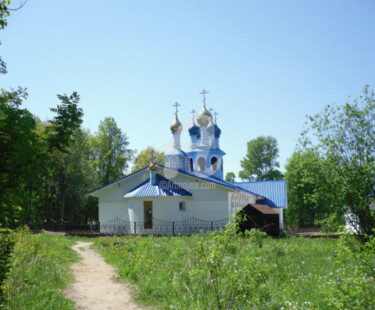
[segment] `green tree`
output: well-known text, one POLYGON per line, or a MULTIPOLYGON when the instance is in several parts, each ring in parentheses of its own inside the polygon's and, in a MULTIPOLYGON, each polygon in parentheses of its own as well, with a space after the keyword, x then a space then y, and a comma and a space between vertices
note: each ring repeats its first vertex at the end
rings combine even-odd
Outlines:
POLYGON ((288 207, 286 211, 286 215, 287 223, 293 226, 303 227, 307 224, 317 224, 329 220, 334 215, 338 215, 334 218, 342 219, 342 214, 337 206, 337 201, 334 192, 336 191, 328 181, 331 176, 332 170, 329 162, 323 158, 313 149, 306 149, 308 150, 294 152, 287 162, 285 177, 287 181, 288 199, 288 207))
POLYGON ((37 135, 35 133, 35 121, 31 113, 26 109, 21 109, 22 101, 26 98, 27 94, 23 89, 19 88, 18 90, 9 92, 3 89, 1 90, 0 99, 0 210, 0 224, 9 225, 16 222, 21 218, 25 216, 24 209, 22 209, 22 198, 25 194, 27 183, 31 183, 35 176, 35 163, 36 165, 39 149, 39 143, 37 135))
MULTIPOLYGON (((74 91, 71 96, 63 95, 56 95, 62 103, 55 108, 49 109, 56 114, 49 124, 46 128, 45 137, 47 148, 45 155, 48 163, 46 167, 46 179, 45 183, 46 189, 46 206, 45 204, 46 219, 50 219, 51 215, 51 210, 50 203, 53 202, 55 206, 60 205, 60 219, 64 219, 67 183, 66 175, 68 167, 68 148, 74 141, 76 134, 79 129, 82 122, 83 110, 77 106, 81 97, 74 91)), ((58 216, 54 214, 55 219, 58 216)), ((57 207, 54 211, 57 212, 57 207)))
POLYGON ((283 178, 282 173, 278 170, 279 164, 277 160, 279 149, 278 151, 277 141, 274 137, 268 136, 260 136, 255 139, 251 140, 247 143, 247 153, 241 162, 241 166, 243 170, 239 171, 239 177, 244 180, 278 180, 283 178))
POLYGON ((122 133, 121 129, 117 125, 113 117, 106 117, 99 125, 99 129, 97 135, 92 139, 93 153, 95 164, 99 177, 99 181, 101 185, 111 182, 124 175, 124 173, 133 157, 133 151, 128 148, 129 143, 126 135, 122 133))
POLYGON ((66 94, 62 95, 56 95, 61 102, 62 103, 55 108, 49 109, 53 112, 57 114, 49 123, 52 125, 46 128, 48 133, 47 139, 49 146, 49 150, 57 149, 57 150, 65 152, 66 149, 70 144, 74 138, 75 131, 79 129, 82 122, 83 113, 82 109, 78 107, 80 97, 77 92, 73 92, 72 95, 68 96, 66 94))
POLYGON ((66 219, 83 222, 87 222, 87 220, 97 220, 98 216, 98 206, 97 199, 86 195, 90 190, 99 186, 98 176, 95 169, 94 163, 91 159, 92 155, 91 142, 91 136, 88 130, 79 129, 76 132, 74 140, 70 145, 64 158, 65 176, 64 176, 66 184, 65 193, 65 203, 64 214, 61 216, 66 219))
POLYGON ((225 181, 228 182, 235 182, 235 178, 236 176, 234 172, 227 172, 225 177, 225 181))
POLYGON ((341 106, 327 106, 322 113, 309 117, 309 126, 306 131, 302 133, 301 143, 302 147, 313 145, 322 157, 330 161, 333 172, 328 180, 336 190, 336 198, 343 211, 353 214, 352 223, 357 230, 357 235, 362 239, 375 234, 375 214, 370 208, 370 203, 368 196, 373 193, 375 182, 375 154, 374 150, 375 140, 375 93, 366 86, 363 91, 363 95, 341 106))
POLYGON ((152 163, 162 164, 163 166, 165 161, 163 152, 159 152, 154 148, 152 146, 148 146, 147 148, 143 150, 135 157, 134 164, 132 168, 132 172, 134 172, 148 166, 152 163))

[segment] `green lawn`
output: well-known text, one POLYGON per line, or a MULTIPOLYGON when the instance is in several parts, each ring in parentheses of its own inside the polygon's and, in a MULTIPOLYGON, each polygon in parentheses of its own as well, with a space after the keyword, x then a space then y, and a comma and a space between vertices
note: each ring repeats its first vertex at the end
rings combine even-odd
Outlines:
POLYGON ((147 305, 151 305, 164 309, 375 309, 375 296, 374 267, 373 258, 369 270, 367 261, 347 249, 342 240, 332 239, 307 239, 303 238, 281 239, 266 238, 261 246, 257 238, 253 239, 230 236, 154 237, 143 237, 101 238, 95 240, 95 245, 109 263, 117 267, 121 279, 135 284, 135 297, 138 302, 147 305))

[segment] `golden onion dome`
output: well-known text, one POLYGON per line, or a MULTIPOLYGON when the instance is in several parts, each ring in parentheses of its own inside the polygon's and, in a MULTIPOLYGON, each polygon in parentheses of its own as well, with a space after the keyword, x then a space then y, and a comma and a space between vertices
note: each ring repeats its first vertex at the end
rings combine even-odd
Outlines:
POLYGON ((173 133, 177 132, 181 132, 183 127, 181 123, 178 119, 177 114, 174 121, 171 125, 170 128, 172 132, 173 133))
POLYGON ((212 117, 211 113, 207 110, 205 106, 204 106, 200 113, 199 113, 197 117, 197 121, 200 126, 207 127, 210 122, 212 121, 212 117))

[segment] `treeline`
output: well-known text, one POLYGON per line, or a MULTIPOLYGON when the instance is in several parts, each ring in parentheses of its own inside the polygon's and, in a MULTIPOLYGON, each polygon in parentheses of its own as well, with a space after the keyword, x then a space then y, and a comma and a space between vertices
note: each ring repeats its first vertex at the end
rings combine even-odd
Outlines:
POLYGON ((123 134, 113 118, 108 117, 99 123, 98 132, 94 135, 81 127, 83 112, 78 106, 80 97, 76 92, 69 96, 65 95, 58 95, 59 104, 51 110, 55 115, 50 121, 42 122, 27 110, 21 107, 22 101, 28 96, 22 88, 16 91, 7 91, 2 88, 0 98, 0 225, 7 227, 17 226, 22 223, 35 223, 45 221, 87 221, 97 220, 97 199, 86 195, 91 189, 114 180, 123 175, 133 157, 133 151, 128 148, 128 138, 123 134))

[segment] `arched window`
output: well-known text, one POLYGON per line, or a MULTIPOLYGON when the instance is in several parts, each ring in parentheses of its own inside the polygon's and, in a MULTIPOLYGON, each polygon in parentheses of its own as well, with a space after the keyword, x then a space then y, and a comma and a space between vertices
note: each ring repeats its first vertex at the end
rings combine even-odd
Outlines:
POLYGON ((171 160, 171 168, 173 169, 177 169, 177 158, 176 157, 172 157, 171 160))
POLYGON ((193 171, 194 171, 193 159, 191 157, 190 159, 190 170, 193 171))
POLYGON ((204 157, 200 157, 198 160, 199 171, 205 171, 206 161, 204 157))
POLYGON ((185 159, 181 157, 179 159, 179 164, 178 169, 183 169, 183 170, 187 169, 184 167, 186 166, 185 163, 185 159))
POLYGON ((212 157, 211 160, 211 165, 212 171, 217 171, 217 165, 218 161, 217 157, 212 157))

